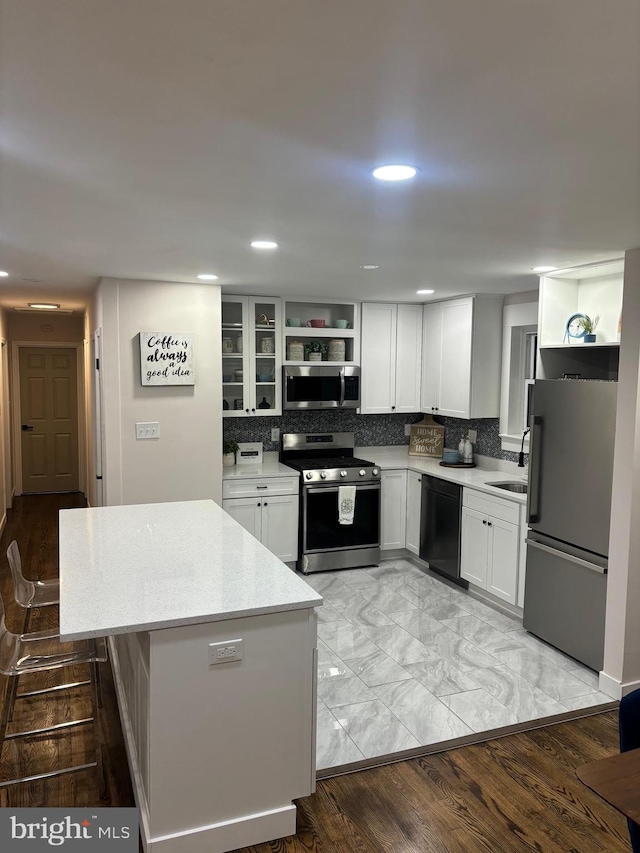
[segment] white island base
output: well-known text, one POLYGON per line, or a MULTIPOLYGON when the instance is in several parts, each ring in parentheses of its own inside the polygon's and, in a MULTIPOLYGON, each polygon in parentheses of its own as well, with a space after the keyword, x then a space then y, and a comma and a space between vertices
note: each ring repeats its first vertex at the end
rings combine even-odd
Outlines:
POLYGON ((65 510, 60 513, 60 626, 62 639, 108 636, 119 708, 146 853, 222 853, 296 833, 296 808, 292 801, 315 791, 316 655, 316 608, 323 599, 211 500, 162 504, 65 510))
POLYGON ((142 841, 148 853, 221 853, 296 833, 296 809, 291 800, 312 793, 315 788, 315 761, 314 702, 310 673, 314 670, 315 611, 298 610, 184 627, 110 637, 110 652, 128 757, 141 819, 142 841), (208 643, 243 639, 244 660, 209 667, 208 643))

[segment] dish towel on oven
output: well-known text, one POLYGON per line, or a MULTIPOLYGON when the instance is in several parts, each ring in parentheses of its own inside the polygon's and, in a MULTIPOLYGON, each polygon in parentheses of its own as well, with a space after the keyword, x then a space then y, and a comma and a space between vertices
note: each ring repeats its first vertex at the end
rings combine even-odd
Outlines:
POLYGON ((352 525, 354 518, 356 495, 356 486, 339 486, 338 493, 338 503, 339 515, 338 520, 340 525, 352 525))

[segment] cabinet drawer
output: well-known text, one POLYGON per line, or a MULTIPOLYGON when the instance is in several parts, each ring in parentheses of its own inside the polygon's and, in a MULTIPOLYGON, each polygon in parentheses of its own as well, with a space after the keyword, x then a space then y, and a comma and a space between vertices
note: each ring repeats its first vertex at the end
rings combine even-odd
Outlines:
POLYGON ((223 480, 223 499, 249 497, 264 495, 278 495, 297 494, 299 490, 299 479, 295 477, 260 478, 223 480))
POLYGON ((513 501, 503 499, 481 492, 471 489, 465 488, 463 491, 463 505, 492 517, 515 524, 519 524, 519 512, 520 504, 513 501))

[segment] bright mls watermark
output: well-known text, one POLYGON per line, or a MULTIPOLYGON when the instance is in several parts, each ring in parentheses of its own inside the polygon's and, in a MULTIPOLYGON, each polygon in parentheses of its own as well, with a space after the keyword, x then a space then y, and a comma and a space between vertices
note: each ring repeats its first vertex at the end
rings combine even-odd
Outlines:
POLYGON ((22 851, 26 853, 50 850, 54 848, 80 853, 99 851, 118 853, 138 853, 139 814, 137 808, 68 808, 21 808, 17 809, 0 808, 0 851, 22 851))

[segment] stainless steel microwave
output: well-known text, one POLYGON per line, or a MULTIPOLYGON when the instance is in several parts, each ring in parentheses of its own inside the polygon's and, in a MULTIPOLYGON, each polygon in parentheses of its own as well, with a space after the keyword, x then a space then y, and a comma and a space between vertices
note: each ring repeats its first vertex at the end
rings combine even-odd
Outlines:
POLYGON ((329 366, 325 364, 283 368, 283 400, 284 409, 309 409, 358 408, 360 404, 360 368, 349 366, 329 366))

